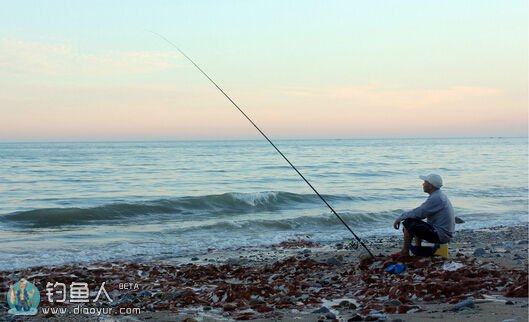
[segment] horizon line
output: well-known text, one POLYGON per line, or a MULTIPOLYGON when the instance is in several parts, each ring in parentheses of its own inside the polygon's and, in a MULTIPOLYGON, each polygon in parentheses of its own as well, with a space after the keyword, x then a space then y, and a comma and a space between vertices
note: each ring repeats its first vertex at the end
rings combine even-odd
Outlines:
MULTIPOLYGON (((4 140, 0 139, 0 144, 23 143, 114 143, 165 142, 203 142, 234 141, 267 141, 262 138, 223 138, 219 139, 207 138, 197 138, 193 139, 119 139, 109 140, 105 139, 61 140, 32 140, 4 140)), ((307 141, 356 140, 407 140, 436 139, 505 139, 528 138, 528 136, 505 136, 489 135, 487 136, 454 136, 446 137, 440 136, 408 137, 370 137, 348 138, 276 138, 275 141, 307 141)))

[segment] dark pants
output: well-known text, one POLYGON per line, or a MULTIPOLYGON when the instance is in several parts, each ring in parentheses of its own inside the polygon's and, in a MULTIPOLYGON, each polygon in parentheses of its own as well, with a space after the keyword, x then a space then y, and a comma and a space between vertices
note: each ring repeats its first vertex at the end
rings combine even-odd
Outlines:
POLYGON ((19 311, 23 311, 21 310, 28 311, 31 309, 27 300, 19 300, 18 304, 16 305, 15 306, 18 312, 19 311))
POLYGON ((415 237, 417 237, 422 240, 425 240, 431 243, 441 243, 438 235, 433 226, 424 221, 417 219, 410 218, 403 221, 403 225, 408 231, 412 239, 415 237))

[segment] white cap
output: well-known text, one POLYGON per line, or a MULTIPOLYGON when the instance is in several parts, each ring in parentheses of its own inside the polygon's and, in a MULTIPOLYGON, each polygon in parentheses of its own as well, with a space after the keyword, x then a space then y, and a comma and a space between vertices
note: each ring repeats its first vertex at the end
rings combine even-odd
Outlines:
POLYGON ((441 176, 437 174, 435 174, 431 173, 433 174, 429 174, 426 176, 419 176, 419 178, 430 183, 431 184, 435 187, 439 189, 440 188, 443 186, 443 181, 441 176))

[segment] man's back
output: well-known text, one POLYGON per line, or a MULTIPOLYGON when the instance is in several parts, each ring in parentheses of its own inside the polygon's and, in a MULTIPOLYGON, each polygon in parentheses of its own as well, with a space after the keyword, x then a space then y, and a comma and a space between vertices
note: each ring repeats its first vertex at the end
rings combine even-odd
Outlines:
POLYGON ((436 228, 437 233, 438 232, 440 240, 444 242, 448 242, 453 235, 455 228, 455 216, 452 204, 448 198, 445 193, 440 190, 436 190, 427 198, 432 200, 428 204, 435 206, 434 209, 437 210, 427 217, 427 222, 436 228))

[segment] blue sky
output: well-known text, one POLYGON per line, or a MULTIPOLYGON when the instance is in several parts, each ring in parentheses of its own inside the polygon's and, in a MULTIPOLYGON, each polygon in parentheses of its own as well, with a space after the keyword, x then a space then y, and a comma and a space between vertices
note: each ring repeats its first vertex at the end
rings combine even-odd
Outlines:
POLYGON ((256 133, 188 62, 166 43, 146 30, 156 31, 180 46, 243 106, 272 136, 284 138, 478 136, 500 135, 517 136, 527 134, 528 9, 526 1, 154 1, 20 1, 4 3, 0 16, 0 85, 5 89, 0 94, 0 140, 254 138, 256 133))

